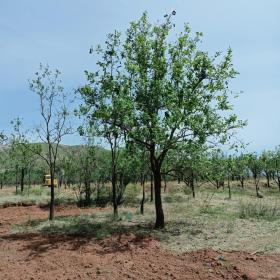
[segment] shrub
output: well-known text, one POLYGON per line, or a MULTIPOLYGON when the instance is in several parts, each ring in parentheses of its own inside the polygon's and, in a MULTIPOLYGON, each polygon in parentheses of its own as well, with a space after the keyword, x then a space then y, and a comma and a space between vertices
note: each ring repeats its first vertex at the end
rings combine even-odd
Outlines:
POLYGON ((126 188, 124 195, 124 204, 139 204, 140 200, 139 199, 140 190, 140 186, 136 184, 129 184, 126 188))
POLYGON ((192 191, 191 188, 186 186, 186 187, 183 188, 183 191, 185 195, 192 195, 192 191))
POLYGON ((22 193, 23 196, 29 196, 31 195, 36 196, 40 196, 47 192, 45 188, 47 187, 38 186, 30 187, 26 186, 28 187, 25 187, 22 193))

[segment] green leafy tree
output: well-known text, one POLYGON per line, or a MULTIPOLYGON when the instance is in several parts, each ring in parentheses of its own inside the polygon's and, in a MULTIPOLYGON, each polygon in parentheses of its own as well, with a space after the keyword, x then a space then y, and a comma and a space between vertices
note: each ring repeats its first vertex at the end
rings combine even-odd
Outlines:
POLYGON ((273 172, 273 176, 275 181, 278 186, 280 192, 280 146, 278 146, 273 153, 272 164, 273 172))
POLYGON ((133 142, 146 149, 149 154, 151 168, 154 181, 156 218, 155 228, 164 228, 164 216, 161 195, 161 171, 162 165, 169 151, 176 149, 182 142, 191 146, 195 143, 203 144, 209 141, 217 143, 226 141, 229 133, 232 129, 243 126, 243 122, 237 120, 237 116, 231 113, 232 107, 229 101, 229 81, 237 75, 232 64, 232 52, 230 48, 223 58, 218 51, 213 57, 198 48, 202 36, 199 32, 192 36, 189 26, 185 25, 183 31, 172 41, 171 32, 173 28, 172 15, 167 15, 162 23, 154 25, 150 24, 146 13, 137 21, 131 23, 127 31, 125 40, 122 42, 120 33, 109 34, 104 47, 98 47, 97 71, 93 73, 85 72, 89 83, 80 90, 84 103, 82 108, 83 113, 88 116, 89 120, 95 120, 110 128, 114 135, 122 135, 125 140, 133 142))
MULTIPOLYGON (((19 171, 21 193, 24 191, 25 177, 29 171, 30 173, 33 166, 33 164, 36 160, 36 154, 39 148, 38 145, 30 143, 27 137, 29 131, 22 131, 22 121, 18 118, 17 118, 11 122, 13 127, 13 131, 11 135, 9 152, 10 156, 13 160, 15 166, 16 174, 19 171)), ((18 174, 15 175, 18 176, 18 174)))
POLYGON ((242 154, 234 158, 234 175, 239 181, 241 185, 242 189, 244 189, 244 187, 245 179, 249 177, 248 160, 248 155, 246 154, 242 154))
POLYGON ((208 179, 208 181, 214 185, 218 190, 220 187, 224 187, 224 183, 227 177, 227 167, 225 155, 218 149, 219 150, 213 150, 209 156, 207 170, 206 175, 208 179))
POLYGON ((252 153, 250 155, 249 153, 248 165, 253 176, 256 192, 257 197, 261 198, 263 197, 261 193, 260 195, 259 188, 259 183, 263 169, 263 163, 257 155, 258 154, 252 153))
POLYGON ((0 150, 0 189, 2 189, 5 182, 7 178, 8 168, 8 152, 5 150, 0 150))
POLYGON ((80 194, 84 194, 84 198, 79 201, 83 206, 90 206, 92 203, 92 195, 95 190, 96 189, 91 186, 92 184, 93 174, 95 166, 96 166, 95 149, 94 144, 93 146, 92 138, 87 138, 85 144, 78 154, 77 157, 77 169, 76 171, 79 177, 79 182, 82 183, 82 188, 80 188, 80 194))
POLYGON ((204 172, 206 172, 206 152, 207 148, 203 146, 189 146, 185 147, 182 144, 181 148, 175 151, 176 154, 172 156, 172 152, 169 160, 170 164, 170 170, 175 177, 179 176, 187 186, 191 188, 193 198, 195 198, 195 184, 198 184, 199 180, 202 184, 204 181, 204 172), (173 162, 173 164, 170 163, 173 162))
POLYGON ((270 187, 270 183, 273 173, 273 152, 269 151, 263 151, 260 157, 261 162, 262 160, 263 166, 263 171, 267 181, 267 185, 268 189, 270 187))

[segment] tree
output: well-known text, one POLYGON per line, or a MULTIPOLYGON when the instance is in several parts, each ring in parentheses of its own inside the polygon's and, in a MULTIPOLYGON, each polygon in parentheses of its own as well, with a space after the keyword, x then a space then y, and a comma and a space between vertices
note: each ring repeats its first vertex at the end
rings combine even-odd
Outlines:
MULTIPOLYGON (((22 193, 24 189, 25 180, 25 176, 32 166, 32 164, 35 160, 35 156, 38 151, 38 145, 30 143, 27 137, 28 131, 22 131, 22 121, 18 118, 17 118, 10 123, 13 125, 13 131, 11 135, 10 144, 11 146, 9 152, 10 156, 15 164, 16 174, 19 170, 20 182, 20 188, 22 193)), ((15 175, 18 176, 18 174, 15 175)))
POLYGON ((251 153, 253 154, 249 154, 248 164, 253 176, 256 192, 257 197, 261 198, 264 197, 260 194, 259 189, 259 183, 263 169, 263 163, 255 153, 251 153))
MULTIPOLYGON (((7 153, 1 146, 0 148, 0 189, 4 188, 3 187, 3 185, 7 175, 7 153)), ((7 139, 7 138, 3 131, 2 133, 0 130, 0 145, 6 144, 5 143, 7 139)))
POLYGON ((233 178, 234 174, 234 162, 235 164, 234 159, 231 155, 229 155, 225 162, 226 166, 227 176, 227 184, 229 197, 227 198, 231 199, 232 196, 231 191, 231 179, 233 178))
POLYGON ((273 154, 272 165, 274 172, 275 177, 274 179, 278 186, 279 192, 280 190, 280 146, 277 146, 273 154))
POLYGON ((177 149, 179 144, 184 143, 190 146, 197 143, 216 142, 225 142, 230 131, 235 128, 243 126, 243 122, 237 120, 237 116, 229 112, 233 109, 229 102, 229 96, 231 92, 228 87, 229 81, 237 75, 232 64, 232 50, 228 50, 223 58, 219 51, 212 57, 206 52, 200 51, 198 47, 202 34, 197 32, 193 37, 187 24, 179 36, 172 42, 169 36, 173 28, 172 19, 172 15, 167 15, 163 23, 154 25, 149 23, 147 13, 144 13, 140 20, 131 23, 126 33, 126 39, 122 43, 120 33, 116 32, 108 36, 104 48, 98 47, 97 51, 100 56, 97 63, 97 71, 93 73, 86 72, 88 83, 81 92, 84 102, 84 112, 89 118, 93 117, 123 136, 128 141, 133 142, 148 151, 154 183, 156 219, 155 228, 164 228, 164 215, 162 207, 161 190, 161 167, 169 151, 177 149))
POLYGON ((41 145, 41 149, 37 153, 45 162, 47 164, 51 177, 51 191, 50 208, 49 219, 53 221, 54 215, 54 182, 59 146, 64 136, 73 132, 69 120, 69 108, 70 103, 65 92, 60 79, 60 72, 57 70, 52 71, 48 65, 46 66, 40 65, 39 71, 35 73, 35 78, 29 82, 30 90, 36 94, 39 98, 40 110, 42 121, 36 130, 39 138, 45 146, 41 145))
POLYGON ((7 170, 8 166, 7 165, 8 157, 8 153, 4 150, 0 150, 0 189, 2 189, 6 179, 7 175, 7 170))
POLYGON ((79 182, 84 184, 81 190, 84 195, 84 198, 78 202, 84 206, 90 206, 92 203, 92 193, 96 190, 91 187, 91 186, 94 169, 96 165, 95 151, 95 147, 93 145, 92 138, 88 137, 90 138, 87 138, 85 144, 78 154, 76 159, 77 161, 77 168, 76 173, 77 171, 79 178, 80 176, 79 182))
POLYGON ((248 178, 249 176, 248 163, 248 155, 244 154, 240 154, 242 155, 235 157, 234 162, 234 174, 236 177, 240 182, 242 189, 244 189, 244 184, 245 178, 248 178))
POLYGON ((193 198, 195 198, 195 182, 198 182, 200 179, 203 183, 203 172, 205 172, 206 158, 206 153, 207 148, 202 146, 193 146, 191 147, 182 145, 181 148, 174 152, 170 154, 169 165, 169 172, 175 177, 180 177, 186 185, 191 188, 193 198))
POLYGON ((261 162, 262 160, 263 166, 263 171, 267 181, 267 186, 269 189, 270 185, 270 180, 272 176, 273 170, 273 153, 270 151, 263 151, 260 157, 261 162))
POLYGON ((146 150, 142 149, 141 149, 136 145, 131 145, 133 146, 128 146, 127 149, 129 149, 129 155, 133 155, 130 161, 130 163, 133 169, 132 173, 135 177, 133 178, 132 176, 131 180, 140 181, 140 183, 142 190, 142 196, 140 204, 140 212, 143 216, 144 212, 144 206, 146 198, 145 185, 148 175, 150 175, 150 171, 149 160, 146 150))
POLYGON ((208 166, 206 170, 206 176, 209 182, 213 184, 218 190, 220 187, 224 187, 224 183, 227 177, 227 166, 226 159, 224 155, 221 151, 222 150, 216 149, 218 150, 213 150, 209 156, 208 163, 209 161, 208 166))

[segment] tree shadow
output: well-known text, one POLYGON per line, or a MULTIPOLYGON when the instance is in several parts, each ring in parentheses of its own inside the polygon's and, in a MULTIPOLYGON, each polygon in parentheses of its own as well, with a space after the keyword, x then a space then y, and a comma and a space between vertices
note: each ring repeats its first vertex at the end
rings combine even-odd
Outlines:
POLYGON ((31 221, 29 226, 36 228, 36 227, 41 226, 34 232, 27 232, 10 234, 1 237, 2 240, 13 241, 21 245, 19 250, 29 252, 28 259, 36 258, 57 249, 91 252, 94 254, 102 255, 112 253, 118 253, 133 250, 136 248, 143 248, 150 246, 151 242, 154 242, 153 234, 153 228, 152 224, 143 223, 139 224, 131 223, 125 223, 106 220, 101 222, 92 222, 74 217, 72 217, 70 221, 62 225, 58 223, 46 224, 46 220, 37 220, 31 221))

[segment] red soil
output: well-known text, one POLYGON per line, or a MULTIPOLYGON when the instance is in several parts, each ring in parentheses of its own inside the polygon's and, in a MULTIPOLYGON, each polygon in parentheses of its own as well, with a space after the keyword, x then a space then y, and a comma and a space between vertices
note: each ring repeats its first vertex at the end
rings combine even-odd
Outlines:
MULTIPOLYGON (((101 240, 90 238, 48 236, 37 234, 21 234, 11 235, 9 231, 11 224, 21 223, 29 219, 46 218, 49 213, 45 210, 33 206, 29 207, 16 207, 0 209, 0 280, 19 279, 45 279, 52 280, 57 279, 61 280, 72 279, 180 279, 275 279, 280 279, 280 256, 273 255, 267 256, 260 256, 244 252, 218 252, 208 249, 180 254, 164 250, 158 242, 149 237, 139 237, 132 234, 126 234, 115 236, 101 240)), ((57 215, 76 215, 82 212, 91 210, 83 210, 73 207, 58 209, 57 215)))

